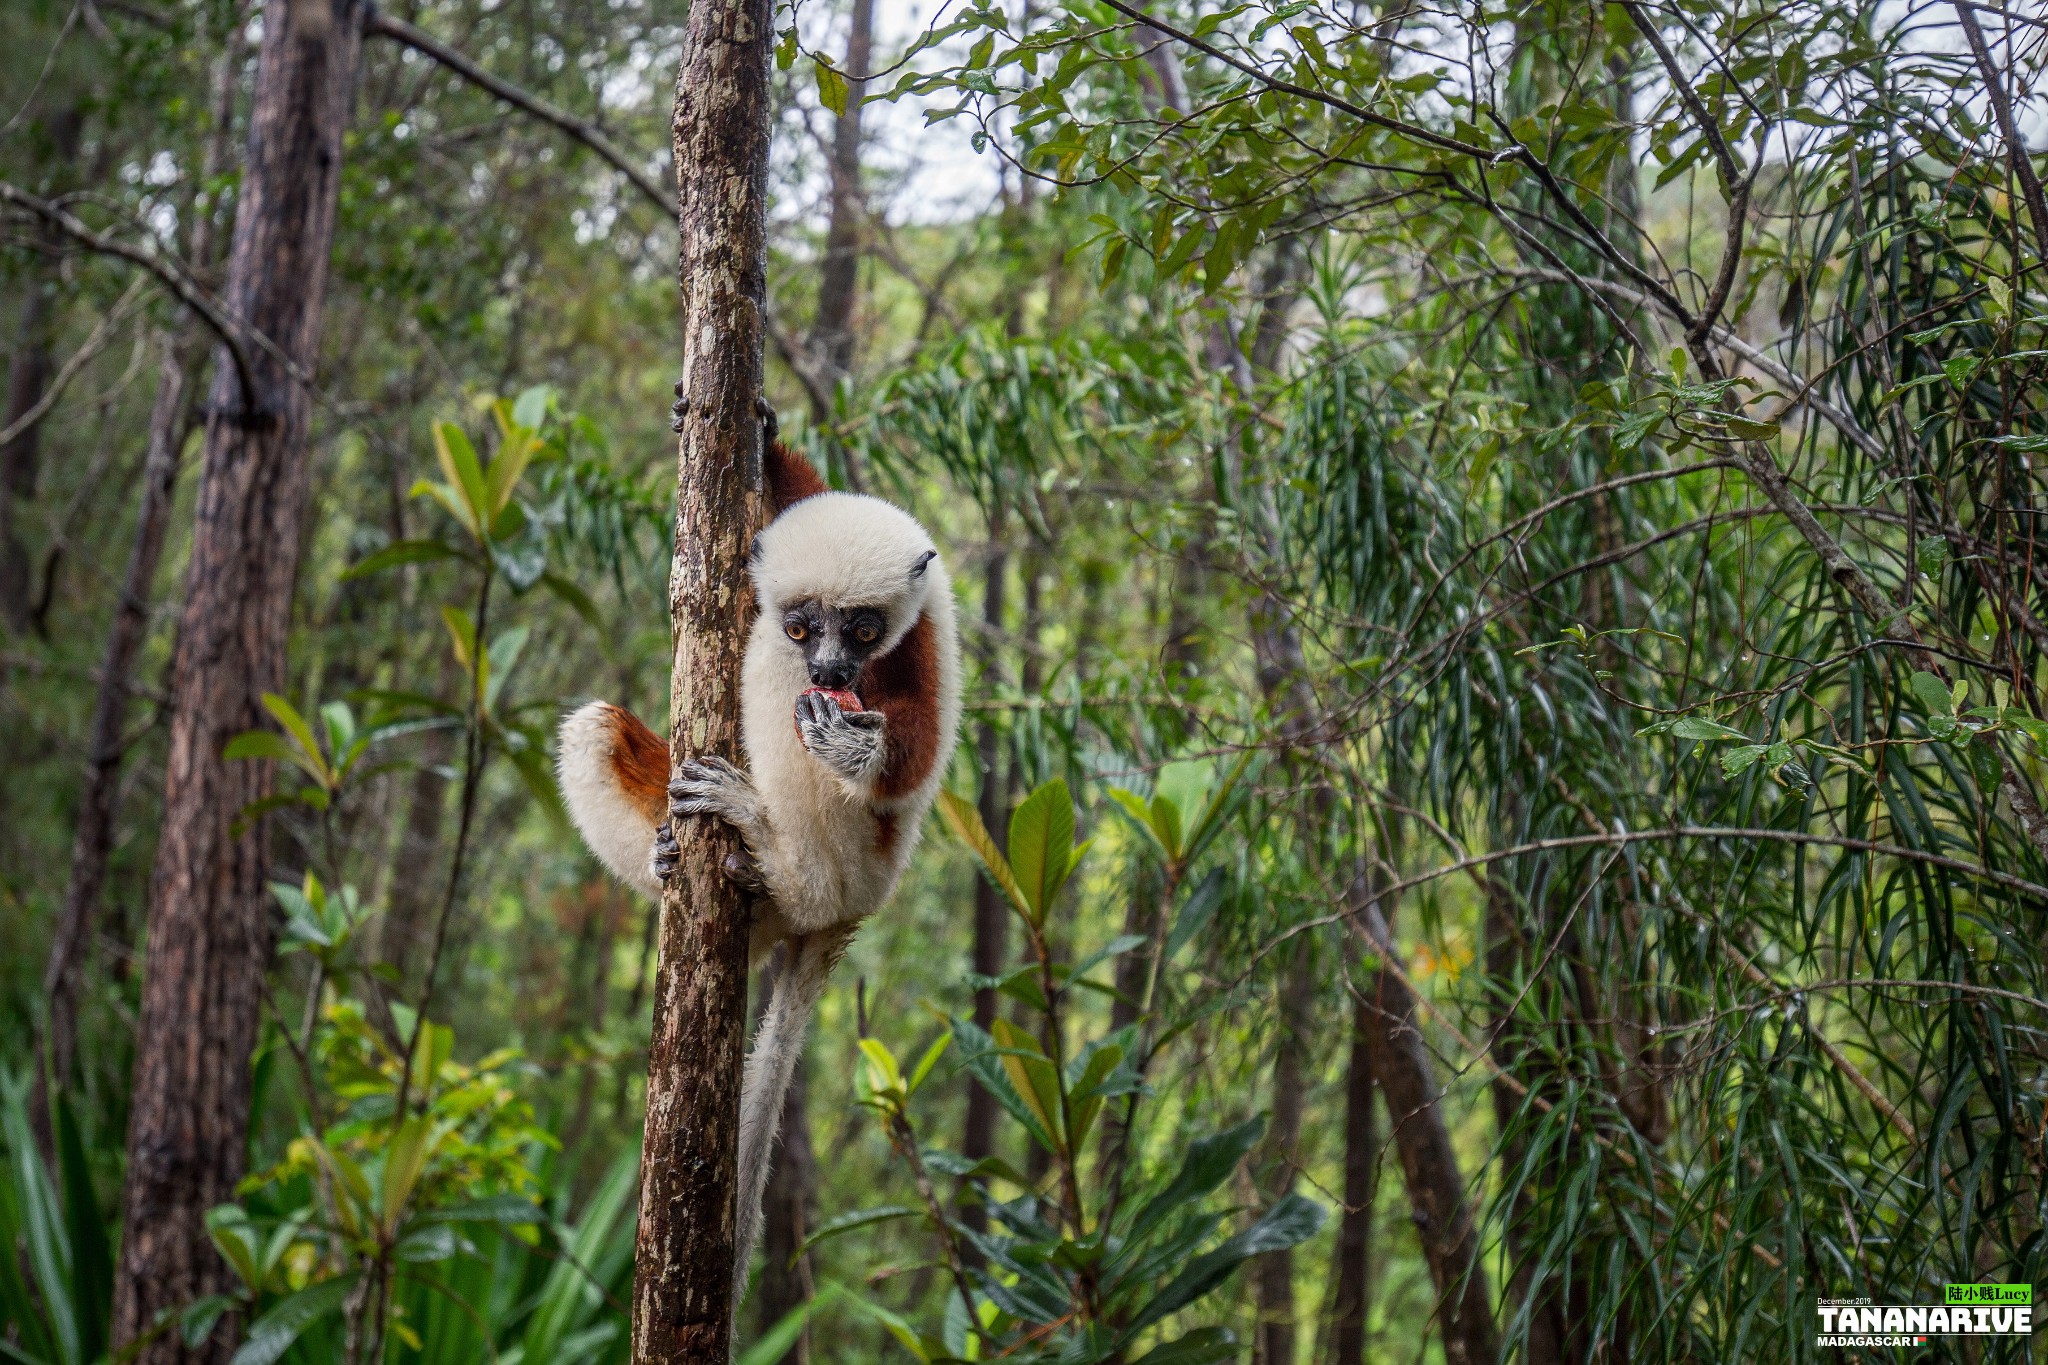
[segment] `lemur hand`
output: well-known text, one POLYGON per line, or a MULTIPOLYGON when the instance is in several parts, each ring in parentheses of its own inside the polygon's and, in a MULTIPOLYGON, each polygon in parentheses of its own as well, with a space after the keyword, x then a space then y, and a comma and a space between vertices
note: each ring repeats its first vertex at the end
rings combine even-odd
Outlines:
POLYGON ((669 788, 670 819, 658 830, 651 866, 657 878, 665 882, 674 875, 680 856, 673 832, 674 821, 692 816, 709 814, 725 821, 739 833, 746 847, 744 854, 727 857, 723 871, 735 883, 754 891, 765 887, 757 852, 768 830, 759 798, 746 774, 722 758, 710 757, 686 762, 669 788))
POLYGON ((878 710, 847 711, 830 696, 820 692, 806 692, 796 702, 796 723, 804 748, 848 782, 861 783, 870 779, 879 769, 885 756, 885 716, 878 710))

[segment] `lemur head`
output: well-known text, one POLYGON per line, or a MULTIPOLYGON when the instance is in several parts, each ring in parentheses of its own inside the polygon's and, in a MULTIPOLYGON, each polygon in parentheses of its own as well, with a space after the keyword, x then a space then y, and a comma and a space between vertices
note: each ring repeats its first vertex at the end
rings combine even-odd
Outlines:
POLYGON ((918 620, 932 591, 948 591, 930 536, 914 518, 890 504, 865 496, 830 491, 803 499, 779 516, 753 543, 751 570, 763 619, 776 627, 803 656, 813 686, 849 687, 868 658, 891 651, 918 620))

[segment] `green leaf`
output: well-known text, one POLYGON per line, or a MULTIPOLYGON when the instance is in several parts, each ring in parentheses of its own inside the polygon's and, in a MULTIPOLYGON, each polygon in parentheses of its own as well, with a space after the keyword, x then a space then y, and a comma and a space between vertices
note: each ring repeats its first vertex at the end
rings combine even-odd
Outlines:
POLYGON ((836 1286, 827 1284, 823 1290, 783 1315, 737 1358, 735 1365, 777 1365, 795 1346, 808 1320, 823 1306, 841 1293, 836 1286))
POLYGON ((395 1232, 436 1142, 431 1141, 433 1122, 424 1114, 404 1121, 391 1141, 386 1153, 383 1180, 381 1213, 386 1234, 395 1232))
POLYGON ((1319 1230, 1326 1218, 1325 1209, 1301 1196, 1290 1194, 1277 1203, 1260 1220, 1214 1249, 1192 1260, 1163 1290, 1135 1316, 1123 1339, 1126 1343, 1144 1329, 1215 1289, 1243 1262, 1255 1256, 1295 1246, 1319 1230))
POLYGON ((1230 1329, 1219 1327, 1203 1327, 1158 1347, 1139 1358, 1135 1365, 1210 1365, 1237 1357, 1242 1349, 1230 1329))
POLYGON ((1774 439, 1781 433, 1778 422, 1761 422, 1737 416, 1725 416, 1722 421, 1729 433, 1739 439, 1757 441, 1774 439))
POLYGON ((1172 960, 1185 945, 1201 932, 1222 902, 1227 883, 1225 869, 1217 868, 1210 871, 1185 902, 1176 918, 1165 946, 1165 957, 1172 960))
POLYGON ((532 385, 520 393, 513 406, 513 421, 520 427, 537 432, 545 422, 548 408, 554 396, 554 389, 549 384, 532 385))
POLYGON ((1035 914, 1033 922, 1041 924, 1071 871, 1074 829, 1073 803, 1064 780, 1056 777, 1036 789, 1014 812, 1010 821, 1008 855, 1016 880, 1035 914))
POLYGON ((299 752, 281 736, 271 731, 246 731, 233 737, 221 752, 225 760, 271 759, 306 767, 299 752))
POLYGON ((264 693, 261 700, 264 707, 283 727, 304 753, 298 763, 324 787, 332 787, 331 775, 319 744, 308 722, 286 698, 274 693, 264 693))
POLYGON ((350 581, 405 564, 431 562, 460 557, 459 552, 441 541, 426 539, 410 539, 393 542, 344 571, 340 576, 342 581, 350 581))
MULTIPOLYGON (((1001 1063, 1017 1093, 1047 1134, 1057 1136, 1060 1128, 1054 1117, 1060 1110, 1059 1078, 1055 1069, 1035 1040, 1006 1020, 998 1018, 991 1024, 991 1033, 1000 1048, 1001 1063)), ((1058 1150, 1072 1150, 1063 1146, 1058 1150)))
POLYGON ((553 572, 543 572, 538 583, 571 607, 581 619, 594 628, 602 631, 605 627, 605 622, 594 602, 579 586, 553 572))
POLYGON ((906 1083, 907 1092, 914 1094, 927 1078, 934 1067, 949 1047, 953 1039, 953 1035, 949 1029, 934 1041, 913 1069, 906 1083))
POLYGON ((1143 798, 1132 792, 1118 788, 1110 788, 1107 793, 1110 798, 1146 836, 1147 840, 1162 861, 1171 861, 1174 854, 1162 840, 1158 830, 1153 826, 1151 809, 1143 798))
POLYGON ((340 1308, 358 1279, 358 1272, 351 1272, 316 1283, 282 1300, 251 1324, 243 1344, 233 1357, 229 1365, 270 1365, 282 1357, 307 1328, 340 1308))
POLYGON ((949 790, 942 789, 938 796, 937 807, 942 818, 958 839, 978 858, 990 880, 1018 912, 1028 920, 1032 917, 1032 908, 1009 863, 984 826, 975 803, 949 790))
POLYGON ((1950 689, 1934 674, 1922 671, 1914 673, 1909 682, 1909 687, 1914 696, 1923 704, 1933 717, 1953 717, 1954 711, 1950 689))
POLYGON ((1731 739, 1747 742, 1751 738, 1745 733, 1701 716, 1687 716, 1677 721, 1671 728, 1671 733, 1682 739, 1701 741, 1731 739))
POLYGON ((1140 1208, 1126 1234, 1127 1242, 1134 1245, 1175 1210, 1208 1194, 1225 1180, 1257 1142, 1265 1129, 1265 1117, 1260 1114, 1229 1130, 1193 1141, 1174 1179, 1140 1208))
POLYGON ((485 475, 488 519, 494 526, 499 513, 507 507, 526 468, 537 453, 544 448, 542 443, 529 432, 516 429, 504 438, 485 475))
POLYGON ((924 1213, 923 1209, 907 1206, 889 1205, 853 1211, 836 1216, 824 1222, 804 1242, 802 1250, 806 1252, 825 1241, 862 1228, 909 1217, 921 1217, 924 1213))
POLYGON ((72 1310, 79 1329, 81 1360, 95 1361, 103 1354, 105 1329, 112 1312, 113 1258, 107 1223, 102 1217, 95 1195, 86 1148, 68 1096, 54 1087, 49 1102, 62 1191, 63 1226, 70 1246, 72 1310))
POLYGON ((231 1296, 217 1294, 205 1296, 184 1307, 178 1315, 180 1337, 187 1347, 196 1347, 209 1336, 221 1316, 237 1303, 231 1296))
POLYGON ((1951 557, 1951 551, 1948 542, 1940 536, 1925 536, 1919 540, 1916 546, 1916 561, 1921 572, 1930 576, 1938 573, 1951 557))
POLYGON ((453 422, 435 422, 431 428, 437 459, 450 487, 460 498, 458 518, 478 541, 482 542, 491 519, 484 475, 477 455, 466 434, 453 422))
POLYGON ((1720 760, 1725 774, 1732 777, 1739 774, 1755 764, 1766 752, 1767 746, 1754 744, 1736 747, 1723 753, 1720 760))
POLYGON ((845 116, 849 91, 848 81, 845 76, 827 63, 822 57, 815 57, 814 62, 818 92, 821 104, 836 116, 845 116))

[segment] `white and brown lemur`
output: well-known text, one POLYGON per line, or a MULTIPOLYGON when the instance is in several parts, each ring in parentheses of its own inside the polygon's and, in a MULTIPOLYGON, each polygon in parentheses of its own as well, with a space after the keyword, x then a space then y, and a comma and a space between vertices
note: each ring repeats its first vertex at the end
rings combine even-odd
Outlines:
POLYGON ((688 815, 713 815, 733 825, 752 860, 727 870, 758 891, 749 955, 756 966, 781 942, 789 945, 745 1067, 741 1104, 736 1278, 742 1284, 758 1233, 771 1149, 812 1010, 859 923, 885 903, 902 875, 953 749, 961 708, 959 651, 949 579, 926 530, 906 512, 875 498, 831 491, 802 458, 770 440, 763 457, 776 518, 754 543, 750 567, 759 610, 745 656, 741 693, 745 772, 718 756, 688 763, 670 785, 668 745, 628 711, 599 701, 587 704, 563 720, 557 749, 561 786, 573 819, 590 847, 618 877, 656 900, 678 857, 671 823, 688 815))

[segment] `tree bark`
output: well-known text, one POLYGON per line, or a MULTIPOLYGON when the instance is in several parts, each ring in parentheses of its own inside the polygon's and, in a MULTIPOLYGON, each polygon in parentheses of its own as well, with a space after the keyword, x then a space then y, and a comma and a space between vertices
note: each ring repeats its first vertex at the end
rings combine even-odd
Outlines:
MULTIPOLYGON (((1008 906, 1002 895, 986 877, 975 878, 971 963, 973 972, 991 977, 1005 970, 1008 906)), ((982 722, 976 742, 982 773, 978 803, 982 822, 1001 846, 1009 795, 997 722, 991 717, 982 722)), ((998 552, 991 555, 984 572, 985 676, 996 675, 996 643, 1004 622, 1008 555, 998 552)), ((995 1097, 979 1084, 969 1086, 961 1152, 972 1161, 993 1155, 997 1110, 995 1097)), ((999 1010, 999 996, 993 988, 979 988, 974 993, 973 1020, 984 1031, 991 1029, 999 1010)), ((978 1201, 963 1208, 961 1217, 976 1229, 986 1229, 986 1211, 978 1201)), ((992 538, 998 528, 991 522, 992 538)))
MULTIPOLYGON (((317 354, 343 144, 360 48, 363 0, 270 0, 265 12, 246 161, 226 282, 228 311, 289 356, 290 366, 268 347, 248 347, 250 390, 225 348, 219 353, 210 401, 187 589, 173 673, 174 699, 161 834, 153 881, 123 1198, 124 1234, 115 1290, 114 1342, 128 1344, 156 1329, 158 1314, 230 1287, 234 1276, 208 1240, 202 1215, 231 1196, 245 1166, 250 1064, 271 940, 265 822, 241 813, 272 790, 272 764, 220 756, 233 734, 265 724, 259 695, 280 689, 308 478, 307 442, 311 394, 293 374, 310 371, 317 354)), ((234 1330, 226 1323, 190 1349, 176 1330, 160 1331, 134 1357, 142 1365, 227 1360, 234 1330)))
MULTIPOLYGON (((856 301, 861 232, 864 207, 861 186, 861 107, 872 54, 873 0, 852 0, 847 50, 842 68, 848 86, 844 112, 837 116, 831 162, 830 211, 812 344, 834 386, 851 372, 855 337, 851 322, 856 301)), ((817 414, 822 422, 829 414, 817 414)))
MULTIPOLYGON (((1309 1075, 1309 1041, 1314 1022, 1314 971, 1309 939, 1296 938, 1279 983, 1278 1020, 1281 1035, 1276 1044, 1273 1065, 1271 1121, 1266 1137, 1268 1156, 1264 1196, 1269 1207, 1292 1191, 1299 1168, 1297 1150, 1302 1132, 1309 1075)), ((1289 1248, 1268 1253, 1254 1261, 1254 1295, 1259 1319, 1252 1358, 1259 1365, 1294 1365, 1296 1358, 1296 1305, 1293 1251, 1289 1248)))
POLYGON ((1500 1352, 1487 1271, 1480 1258, 1477 1233, 1442 1110, 1434 1068, 1418 1028, 1415 1001, 1402 975, 1387 925, 1367 883, 1360 879, 1349 924, 1380 964, 1365 977, 1363 1010, 1373 1074, 1381 1089, 1415 1224, 1436 1293, 1446 1365, 1494 1365, 1500 1352))
MULTIPOLYGON (((134 539, 105 648, 90 732, 67 887, 45 972, 49 1069, 37 1068, 32 1116, 47 1147, 47 1079, 68 1085, 76 1052, 79 976, 91 948, 115 835, 116 806, 132 675, 149 626, 149 594, 157 572, 184 446, 195 421, 189 378, 201 355, 199 325, 185 316, 165 341, 147 435, 145 462, 134 539)), ((220 173, 229 158, 235 94, 245 46, 243 25, 233 24, 213 67, 209 131, 185 213, 190 223, 185 258, 195 271, 207 272, 214 265, 216 206, 198 198, 220 173)))
MULTIPOLYGON (((700 755, 738 756, 741 745, 738 686, 752 606, 746 569, 751 538, 766 522, 760 418, 766 281, 765 226, 772 8, 769 0, 697 0, 689 10, 672 130, 680 192, 680 275, 685 317, 677 518, 669 603, 675 643, 671 684, 671 763, 700 755)), ((680 864, 664 895, 649 1065, 631 1351, 633 1365, 727 1365, 732 1338, 739 1104, 750 908, 721 865, 741 850, 736 834, 719 822, 698 817, 679 826, 680 864)))
MULTIPOLYGON (((0 428, 11 427, 40 404, 52 378, 52 352, 56 327, 55 301, 62 286, 57 270, 63 239, 57 225, 45 222, 39 231, 40 263, 29 274, 8 374, 7 400, 0 428)), ((33 624, 33 587, 28 554, 17 527, 19 504, 34 501, 39 480, 42 422, 37 420, 0 448, 0 618, 18 635, 33 624)), ((83 109, 76 103, 57 110, 48 123, 52 163, 63 167, 75 158, 83 127, 83 109)))
POLYGON ((1373 1211, 1377 1196, 1380 1143, 1374 1100, 1369 1006, 1357 1002, 1353 1012, 1345 1094, 1342 1212, 1336 1244, 1336 1281, 1332 1320, 1332 1365, 1363 1365, 1371 1298, 1373 1211))

